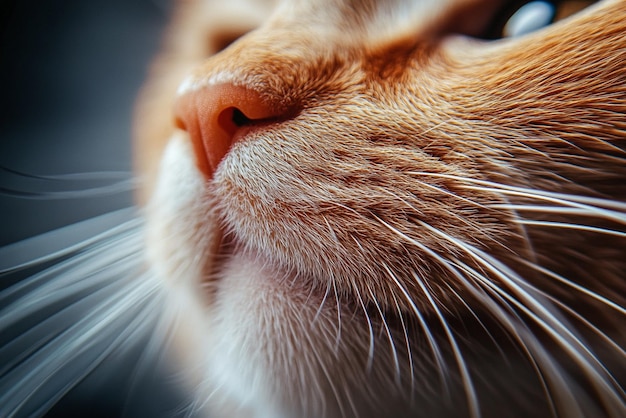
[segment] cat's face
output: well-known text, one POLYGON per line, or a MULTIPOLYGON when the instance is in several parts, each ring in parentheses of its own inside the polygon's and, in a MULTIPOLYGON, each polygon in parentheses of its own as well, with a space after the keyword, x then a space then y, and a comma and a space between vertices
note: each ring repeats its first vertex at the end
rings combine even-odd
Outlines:
MULTIPOLYGON (((493 1, 355 1, 284 1, 259 28, 196 67, 183 81, 180 76, 211 42, 218 44, 217 17, 194 3, 183 7, 175 28, 182 33, 161 62, 161 71, 180 78, 176 102, 160 99, 145 106, 138 151, 143 172, 158 179, 146 188, 149 264, 171 290, 170 310, 176 318, 174 344, 200 401, 240 405, 264 416, 348 416, 476 414, 541 413, 620 412, 624 406, 617 360, 621 354, 624 292, 626 202, 626 1, 602 1, 574 16, 526 36, 487 43, 458 34, 480 34, 503 5, 493 1), (167 135, 155 133, 171 111, 178 129, 167 135), (157 144, 168 137, 163 153, 157 144)), ((152 89, 166 97, 171 88, 161 81, 152 89)))

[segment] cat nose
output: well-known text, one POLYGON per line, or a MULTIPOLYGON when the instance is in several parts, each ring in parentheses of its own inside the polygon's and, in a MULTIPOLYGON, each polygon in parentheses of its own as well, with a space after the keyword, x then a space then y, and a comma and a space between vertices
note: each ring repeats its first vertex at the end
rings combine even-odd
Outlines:
POLYGON ((274 102, 264 97, 258 92, 248 88, 231 84, 216 84, 185 91, 178 95, 174 108, 174 113, 176 125, 189 133, 192 141, 198 167, 205 177, 210 179, 220 163, 234 143, 255 128, 281 119, 287 116, 287 110, 278 100, 274 102))

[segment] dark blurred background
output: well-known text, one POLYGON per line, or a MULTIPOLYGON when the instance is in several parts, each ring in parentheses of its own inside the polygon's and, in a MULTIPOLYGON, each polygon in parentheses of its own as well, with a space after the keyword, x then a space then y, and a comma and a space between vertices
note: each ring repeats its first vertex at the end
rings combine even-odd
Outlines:
MULTIPOLYGON (((130 134, 134 101, 147 72, 148 66, 158 47, 171 7, 168 0, 109 0, 103 1, 69 0, 1 0, 0 16, 0 246, 11 243, 132 204, 132 193, 128 187, 116 192, 92 195, 85 193, 71 198, 47 195, 50 190, 61 191, 87 189, 111 183, 111 176, 93 176, 79 181, 43 179, 36 176, 54 176, 90 172, 114 173, 115 181, 131 177, 131 155, 130 134)), ((183 400, 171 389, 171 375, 156 367, 138 378, 133 377, 141 351, 137 349, 107 361, 67 396, 47 415, 57 417, 166 417, 179 415, 183 400)))
MULTIPOLYGON (((170 2, 166 0, 111 0, 101 1, 67 0, 2 0, 0 65, 0 166, 32 175, 50 175, 102 171, 131 172, 130 131, 134 100, 146 74, 149 62, 156 52, 170 9, 170 2)), ((131 194, 127 192, 87 199, 67 199, 45 198, 34 200, 8 196, 4 192, 0 198, 0 246, 11 242, 131 204, 131 194)), ((45 190, 44 182, 25 179, 3 170, 0 174, 0 188, 26 192, 45 190)), ((88 183, 72 184, 73 188, 90 187, 88 183)), ((50 184, 51 188, 59 188, 65 185, 50 184)))

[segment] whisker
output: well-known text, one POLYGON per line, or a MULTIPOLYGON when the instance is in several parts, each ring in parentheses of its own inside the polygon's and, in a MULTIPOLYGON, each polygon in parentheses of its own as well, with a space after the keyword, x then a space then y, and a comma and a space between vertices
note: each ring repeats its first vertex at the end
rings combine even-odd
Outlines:
POLYGON ((543 221, 529 220, 519 219, 514 222, 525 225, 548 227, 570 229, 592 232, 608 235, 616 236, 622 238, 626 238, 626 232, 623 232, 605 228, 602 228, 585 225, 561 222, 543 221))
MULTIPOLYGON (((391 196, 404 204, 404 205, 417 213, 420 213, 412 204, 405 199, 398 195, 388 190, 381 189, 386 193, 391 196)), ((467 226, 468 228, 475 229, 477 226, 465 217, 456 215, 452 215, 460 222, 467 226)), ((451 195, 461 200, 465 201, 469 203, 473 206, 484 208, 485 206, 477 202, 474 202, 468 199, 465 199, 455 194, 451 193, 451 195)), ((438 190, 443 193, 444 193, 444 190, 438 190)), ((424 186, 428 186, 428 184, 424 183, 424 186)))
POLYGON ((367 369, 368 373, 371 373, 373 363, 374 355, 374 344, 375 340, 372 323, 360 293, 358 289, 355 286, 354 290, 357 295, 361 309, 363 310, 368 327, 370 339, 369 344, 369 348, 367 365, 367 369))
MULTIPOLYGON (((537 297, 530 295, 523 287, 529 288, 528 284, 505 266, 484 252, 468 244, 462 242, 427 225, 422 224, 427 228, 464 249, 469 256, 497 276, 522 299, 523 303, 506 293, 501 294, 509 301, 528 316, 545 331, 571 356, 589 377, 594 386, 600 386, 602 395, 609 393, 614 396, 606 401, 620 402, 620 396, 614 391, 620 386, 598 358, 590 350, 564 323, 556 317, 556 313, 549 311, 549 303, 540 303, 537 297)), ((494 284, 489 281, 484 281, 486 285, 494 284)))
POLYGON ((528 286, 533 288, 533 290, 539 293, 551 301, 561 309, 567 312, 578 320, 586 326, 609 345, 614 349, 619 352, 622 356, 626 358, 626 351, 610 338, 607 334, 603 332, 589 320, 561 301, 553 296, 534 287, 529 284, 528 286))
POLYGON ((402 312, 398 301, 394 294, 394 302, 396 307, 396 311, 400 320, 405 342, 405 346, 407 351, 407 356, 409 364, 410 382, 411 389, 410 391, 413 401, 413 395, 415 392, 415 373, 413 361, 413 356, 409 336, 408 330, 406 326, 402 312))
MULTIPOLYGON (((493 316, 508 332, 511 337, 518 343, 526 358, 530 361, 550 405, 552 416, 558 416, 551 391, 545 378, 547 378, 561 390, 557 393, 567 399, 562 403, 569 411, 572 405, 577 405, 575 398, 554 361, 524 322, 505 299, 497 292, 493 288, 498 286, 491 282, 476 270, 459 260, 455 259, 454 264, 479 282, 482 292, 468 282, 468 280, 453 267, 454 274, 466 288, 493 316), (496 305, 496 300, 500 302, 502 306, 496 305), (484 295, 484 291, 488 292, 491 296, 484 295), (491 285, 485 285, 486 281, 491 285)), ((579 415, 580 408, 576 407, 572 415, 579 415)), ((505 292, 501 288, 499 292, 505 292)))
POLYGON ((106 196, 108 195, 119 194, 133 191, 136 187, 136 180, 124 180, 112 184, 101 186, 84 188, 75 190, 57 191, 30 191, 20 190, 4 186, 0 186, 0 194, 22 199, 41 200, 59 200, 106 196))
POLYGON ((30 238, 0 248, 0 276, 9 273, 31 267, 72 254, 106 238, 114 236, 122 231, 130 230, 139 226, 143 222, 137 215, 137 208, 126 208, 115 211, 30 238))
POLYGON ((25 241, 2 249, 2 255, 17 254, 19 249, 29 254, 29 244, 34 244, 35 260, 28 262, 23 255, 3 270, 5 274, 60 259, 58 263, 0 292, 4 307, 0 313, 0 334, 5 335, 0 352, 1 357, 11 359, 4 363, 0 376, 0 416, 12 416, 16 414, 41 415, 115 351, 132 347, 152 333, 160 315, 163 295, 159 283, 150 274, 143 272, 143 242, 142 221, 136 217, 134 210, 127 209, 49 233, 42 237, 25 241), (53 248, 63 247, 68 241, 74 242, 73 249, 77 254, 62 249, 45 256, 42 244, 51 244, 53 248), (24 332, 13 337, 25 321, 38 321, 24 332), (76 234, 74 229, 84 225, 86 230, 76 234), (94 233, 95 237, 83 240, 84 234, 94 233), (55 232, 59 233, 60 242, 54 242, 55 232), (110 228, 121 220, 122 226, 110 228))
POLYGON ((472 316, 487 335, 493 344, 499 352, 501 354, 502 358, 506 360, 506 356, 500 345, 496 339, 475 311, 469 305, 461 295, 454 289, 450 285, 446 285, 448 291, 452 293, 472 316))
MULTIPOLYGON (((540 380, 547 399, 551 406, 551 410, 555 411, 553 400, 550 392, 545 381, 544 375, 528 345, 529 338, 532 342, 533 352, 539 350, 542 363, 547 364, 553 379, 558 382, 561 386, 565 386, 565 381, 557 372, 552 360, 545 352, 543 347, 526 327, 524 323, 512 309, 509 304, 489 288, 484 289, 492 294, 491 298, 478 289, 460 272, 458 268, 467 273, 472 277, 482 277, 481 273, 458 260, 450 261, 435 253, 435 255, 443 266, 455 276, 466 288, 493 316, 508 332, 510 336, 517 342, 532 365, 535 372, 540 380), (498 300, 509 311, 508 313, 501 307, 496 304, 493 299, 498 300), (518 320, 517 324, 513 323, 510 315, 518 320), (519 326, 528 332, 520 334, 519 326)), ((552 416, 557 416, 556 411, 552 416)), ((569 388, 565 389, 569 394, 569 388)))
POLYGON ((405 299, 415 314, 426 337, 431 351, 432 351, 437 367, 442 385, 444 386, 446 392, 448 392, 446 374, 445 372, 447 368, 439 347, 431 332, 429 327, 422 313, 417 307, 405 288, 400 282, 396 276, 384 262, 383 265, 389 276, 400 290, 402 293, 405 299))
MULTIPOLYGON (((463 249, 469 256, 489 271, 498 276, 503 282, 520 296, 535 309, 548 319, 550 323, 554 323, 557 327, 584 347, 584 346, 572 333, 572 331, 567 328, 556 318, 555 313, 548 311, 548 304, 541 304, 538 299, 529 294, 523 287, 530 287, 525 281, 514 272, 494 258, 481 250, 473 246, 451 236, 423 222, 419 222, 426 228, 449 241, 453 243, 459 248, 463 249)), ((515 299, 511 302, 520 304, 523 309, 530 310, 515 299)), ((553 332, 557 331, 549 326, 546 328, 553 332)))
MULTIPOLYGON (((190 418, 195 416, 201 412, 210 402, 214 396, 218 393, 226 383, 223 382, 216 387, 211 389, 211 391, 205 396, 201 400, 196 397, 190 404, 186 405, 179 409, 179 413, 185 411, 185 418, 190 418)), ((203 390, 198 392, 201 393, 207 393, 203 390)))
POLYGON ((118 347, 138 340, 137 333, 144 333, 150 331, 149 320, 157 314, 160 303, 158 299, 155 286, 145 275, 118 287, 114 294, 100 301, 90 310, 88 314, 52 339, 0 379, 2 388, 0 399, 0 415, 11 415, 21 410, 45 387, 51 386, 60 388, 45 401, 39 408, 47 409, 88 374, 118 347), (68 370, 67 365, 73 363, 72 372, 69 376, 58 373, 62 370, 68 370))
POLYGON ((480 417, 480 412, 477 395, 468 369, 462 353, 448 324, 435 301, 422 280, 414 271, 413 274, 413 278, 414 278, 433 308, 444 330, 454 354, 464 386, 466 394, 466 398, 470 412, 470 415, 475 418, 480 417))
POLYGON ((72 323, 72 319, 79 315, 77 309, 88 310, 93 304, 113 296, 118 290, 122 276, 116 276, 113 271, 107 271, 109 280, 104 281, 97 277, 88 276, 76 286, 70 285, 51 290, 49 286, 43 286, 20 298, 0 312, 0 329, 5 331, 38 313, 47 315, 41 322, 30 328, 23 334, 18 336, 0 348, 1 357, 13 359, 3 366, 0 374, 9 369, 23 358, 28 357, 26 352, 7 354, 27 346, 30 351, 35 350, 55 335, 61 332, 72 323), (59 310, 54 313, 50 312, 61 302, 63 303, 59 310), (40 343, 31 340, 35 337, 39 339, 40 343), (30 345, 23 343, 31 339, 30 345), (43 335, 40 331, 46 331, 43 335))
POLYGON ((470 190, 489 191, 493 191, 514 196, 529 198, 550 202, 585 210, 597 217, 614 221, 622 224, 626 224, 626 214, 622 213, 626 210, 626 206, 618 208, 623 212, 605 209, 600 206, 593 206, 587 203, 579 203, 579 201, 590 201, 598 205, 613 206, 620 206, 620 202, 615 202, 592 198, 586 199, 580 196, 558 194, 560 193, 538 192, 534 190, 517 188, 508 189, 504 188, 494 188, 475 186, 464 186, 470 190))
POLYGON ((623 315, 626 315, 626 309, 611 300, 580 285, 558 274, 535 263, 529 262, 523 259, 518 260, 531 268, 532 268, 582 293, 595 299, 613 309, 623 315))
MULTIPOLYGON (((327 286, 326 290, 317 310, 312 321, 312 323, 316 323, 327 299, 328 295, 330 291, 330 283, 328 283, 327 286)), ((310 299, 311 294, 307 299, 308 302, 309 297, 310 299)))
MULTIPOLYGON (((413 272, 413 276, 424 293, 435 312, 443 328, 449 341, 459 368, 464 385, 467 400, 470 413, 473 417, 480 417, 480 412, 477 395, 470 376, 469 371, 454 336, 434 299, 416 272, 413 272)), ((415 245, 424 250, 431 255, 435 255, 437 259, 442 259, 430 249, 417 241, 412 239, 385 222, 376 216, 375 219, 395 233, 408 240, 415 245)), ((401 290, 404 288, 400 286, 401 290)))
POLYGON ((135 245, 140 245, 141 239, 136 230, 121 233, 111 242, 103 242, 92 248, 88 248, 86 252, 59 263, 29 278, 22 281, 0 293, 0 301, 7 305, 0 312, 0 328, 8 326, 41 309, 42 302, 48 306, 58 303, 70 297, 113 283, 127 271, 129 262, 132 262, 134 257, 140 257, 139 251, 129 251, 121 256, 113 251, 119 244, 121 239, 126 246, 135 245), (110 277, 106 283, 92 277, 100 275, 102 270, 106 270, 110 277), (10 304, 8 302, 29 288, 38 286, 10 304))
MULTIPOLYGON (((622 402, 619 392, 619 385, 589 348, 549 310, 550 304, 547 300, 543 303, 522 288, 528 285, 513 272, 492 257, 476 248, 442 232, 423 222, 419 222, 423 227, 443 238, 461 249, 485 269, 498 277, 531 307, 530 308, 498 287, 490 280, 476 272, 475 276, 484 285, 493 289, 512 304, 523 312, 545 331, 568 353, 585 372, 593 385, 599 388, 602 395, 608 405, 616 405, 622 402)), ((377 217, 378 221, 389 229, 413 244, 425 251, 430 251, 424 245, 402 233, 377 217)), ((553 363, 548 353, 532 350, 535 354, 545 358, 544 365, 553 363)), ((554 377, 562 389, 568 387, 557 371, 554 377)), ((449 263, 442 262, 445 267, 453 271, 449 263)), ((567 397, 573 400, 573 395, 567 397)), ((463 276, 457 273, 458 278, 463 276)), ((530 342, 526 337, 526 343, 530 342)), ((431 255, 435 256, 430 249, 431 255)), ((538 347, 542 346, 537 342, 538 347)))
POLYGON ((540 190, 502 184, 490 181, 475 179, 448 174, 421 172, 410 172, 410 174, 420 176, 429 176, 450 179, 475 184, 479 186, 466 185, 465 187, 470 190, 487 191, 540 200, 588 211, 596 216, 612 220, 619 223, 626 224, 626 203, 617 201, 599 198, 540 190))
POLYGON ((332 284, 334 292, 336 302, 337 312, 337 324, 338 324, 337 328, 335 344, 334 351, 338 352, 341 339, 342 324, 341 315, 341 310, 339 298, 335 281, 332 281, 332 284))
POLYGON ((3 176, 0 180, 0 194, 7 196, 23 199, 48 200, 71 199, 81 199, 89 197, 100 197, 115 194, 128 193, 136 188, 138 181, 131 173, 117 172, 106 172, 78 173, 44 176, 25 173, 4 167, 0 167, 0 171, 10 176, 3 176))
POLYGON ((0 166, 0 170, 13 175, 26 178, 49 181, 58 181, 62 182, 69 181, 87 181, 118 180, 126 180, 133 176, 132 171, 104 171, 92 172, 72 173, 49 175, 41 175, 23 172, 4 166, 0 166))
POLYGON ((516 204, 492 204, 487 207, 508 210, 514 210, 520 212, 532 212, 556 214, 562 215, 587 216, 595 216, 595 213, 586 209, 579 208, 558 206, 542 205, 516 204))
POLYGON ((368 291, 375 306, 378 312, 389 341, 394 363, 396 371, 396 379, 398 386, 400 386, 401 372, 397 350, 390 330, 388 325, 384 314, 372 290, 368 286, 368 291))
MULTIPOLYGON (((424 182, 418 180, 415 182, 422 186, 436 191, 454 198, 469 204, 469 205, 474 206, 481 208, 485 208, 485 205, 462 196, 440 187, 424 182)), ((404 202, 408 204, 406 200, 389 190, 381 187, 376 189, 380 191, 404 202)))

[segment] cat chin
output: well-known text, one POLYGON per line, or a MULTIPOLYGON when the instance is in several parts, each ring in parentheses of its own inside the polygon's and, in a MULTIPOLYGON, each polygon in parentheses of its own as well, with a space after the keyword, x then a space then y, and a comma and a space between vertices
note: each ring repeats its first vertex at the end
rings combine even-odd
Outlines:
POLYGON ((197 284, 182 286, 165 279, 168 290, 166 311, 169 324, 167 337, 170 342, 173 359, 194 399, 195 408, 209 416, 256 416, 278 417, 295 415, 284 412, 289 409, 286 399, 277 399, 284 371, 274 370, 267 360, 274 344, 284 344, 269 332, 269 325, 273 320, 291 315, 288 311, 295 309, 293 290, 281 285, 282 280, 290 280, 285 274, 274 270, 260 258, 247 254, 235 253, 221 263, 221 267, 209 284, 210 290, 200 283, 198 276, 183 280, 197 284))
MULTIPOLYGON (((208 416, 304 417, 368 416, 374 405, 387 405, 389 411, 397 408, 398 417, 406 406, 397 394, 404 392, 385 367, 392 359, 381 349, 372 360, 372 367, 367 367, 370 335, 357 316, 344 305, 340 330, 338 326, 338 306, 331 297, 309 286, 310 282, 294 273, 274 267, 263 256, 246 252, 236 252, 229 255, 209 285, 210 303, 199 304, 192 288, 177 288, 173 300, 178 307, 180 326, 172 326, 176 355, 199 405, 207 404, 208 416), (371 392, 373 381, 381 384, 375 393, 371 392), (213 407, 223 415, 216 416, 213 407), (388 405, 390 398, 397 404, 388 405)), ((377 338, 376 345, 386 342, 377 338)))
POLYGON ((241 250, 232 242, 225 244, 204 179, 195 166, 192 148, 186 134, 179 132, 171 138, 163 155, 156 190, 146 210, 147 224, 146 232, 147 264, 167 292, 164 328, 175 364, 181 369, 186 384, 197 400, 196 407, 201 410, 207 409, 206 404, 217 405, 220 412, 228 411, 225 416, 250 416, 247 406, 256 412, 254 416, 292 416, 287 398, 275 399, 286 390, 281 387, 286 370, 274 370, 267 364, 274 345, 285 345, 267 329, 270 325, 290 327, 295 326, 288 318, 296 319, 294 312, 303 310, 306 299, 321 301, 294 283, 296 278, 275 268, 261 255, 241 250))
MULTIPOLYGON (((302 318, 294 314, 298 310, 308 310, 303 304, 307 292, 292 283, 298 278, 274 268, 261 257, 253 254, 234 253, 224 262, 214 282, 213 301, 208 305, 206 321, 210 329, 203 352, 207 363, 206 376, 211 383, 208 388, 199 385, 198 398, 204 400, 222 396, 216 403, 232 402, 242 412, 248 407, 255 411, 254 416, 294 416, 286 411, 298 408, 289 405, 295 400, 284 396, 293 386, 290 381, 289 370, 272 365, 272 356, 278 353, 287 354, 287 363, 294 367, 302 360, 298 355, 298 349, 294 347, 284 350, 278 348, 300 343, 289 339, 288 335, 295 332, 302 318), (221 394, 217 395, 216 388, 221 394)), ((298 399, 302 394, 290 393, 298 399)))

